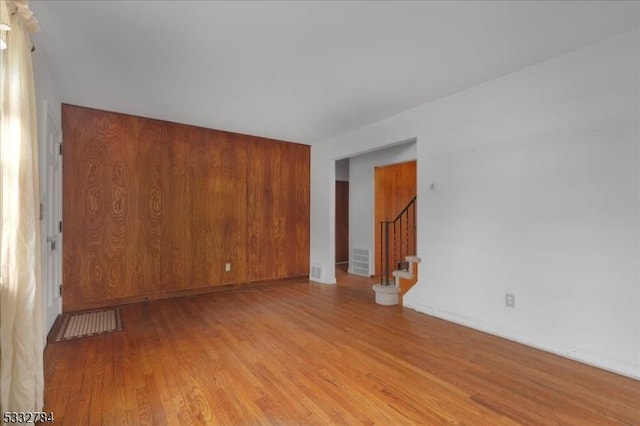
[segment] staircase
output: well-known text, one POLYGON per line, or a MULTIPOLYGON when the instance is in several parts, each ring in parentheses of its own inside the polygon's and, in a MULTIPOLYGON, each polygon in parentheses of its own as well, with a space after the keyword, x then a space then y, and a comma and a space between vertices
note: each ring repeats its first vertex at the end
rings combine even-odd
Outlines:
POLYGON ((394 285, 377 284, 372 287, 375 292, 375 300, 377 304, 389 306, 401 304, 401 297, 417 282, 417 265, 421 262, 421 258, 414 256, 406 256, 405 261, 408 266, 407 270, 402 269, 393 271, 394 285))
POLYGON ((417 267, 421 259, 415 255, 417 246, 416 233, 416 197, 414 197, 397 216, 393 221, 386 221, 380 222, 380 265, 381 279, 380 283, 373 286, 376 296, 376 303, 383 305, 396 305, 401 302, 401 298, 417 280, 417 267))

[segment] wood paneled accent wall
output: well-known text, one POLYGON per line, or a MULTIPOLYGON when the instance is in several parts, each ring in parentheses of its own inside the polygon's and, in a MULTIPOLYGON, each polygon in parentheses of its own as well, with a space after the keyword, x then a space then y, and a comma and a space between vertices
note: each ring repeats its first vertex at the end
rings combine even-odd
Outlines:
POLYGON ((63 219, 64 229, 63 252, 63 309, 67 311, 207 291, 216 286, 308 275, 309 266, 309 176, 310 148, 303 145, 68 105, 63 105, 63 219), (231 263, 231 271, 225 272, 225 263, 231 263))

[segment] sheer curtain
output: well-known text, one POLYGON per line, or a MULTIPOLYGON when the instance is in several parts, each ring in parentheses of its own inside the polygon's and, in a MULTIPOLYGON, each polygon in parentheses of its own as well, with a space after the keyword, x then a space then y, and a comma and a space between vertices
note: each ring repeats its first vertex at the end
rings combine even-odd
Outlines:
POLYGON ((11 31, 5 32, 7 49, 0 51, 0 217, 2 225, 0 235, 0 411, 40 411, 43 407, 43 333, 40 257, 38 167, 38 154, 35 99, 29 32, 37 30, 37 23, 25 0, 6 1, 0 0, 0 19, 11 26, 11 31))

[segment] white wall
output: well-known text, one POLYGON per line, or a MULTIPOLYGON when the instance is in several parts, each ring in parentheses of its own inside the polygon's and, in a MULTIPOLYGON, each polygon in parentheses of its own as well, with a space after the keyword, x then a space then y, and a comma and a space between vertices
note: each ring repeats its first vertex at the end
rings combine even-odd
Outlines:
POLYGON ((42 117, 42 101, 47 100, 57 125, 61 128, 61 99, 56 85, 50 72, 50 68, 48 64, 47 59, 43 51, 36 46, 36 50, 32 54, 36 95, 36 99, 38 106, 38 116, 42 117))
POLYGON ((417 137, 418 183, 418 254, 423 257, 418 284, 405 296, 405 306, 640 379, 640 81, 640 34, 637 30, 535 66, 312 146, 312 183, 311 262, 327 267, 323 282, 336 282, 331 263, 333 256, 333 160, 382 147, 392 142, 417 137), (515 294, 516 308, 505 308, 504 297, 507 292, 515 294), (428 190, 431 182, 439 182, 439 191, 428 190))
POLYGON ((335 174, 336 181, 349 181, 350 158, 339 160, 335 162, 335 170, 336 176, 335 174))
MULTIPOLYGON (((416 143, 414 141, 356 156, 350 159, 349 178, 350 183, 349 198, 349 249, 350 257, 349 272, 352 267, 351 251, 353 247, 371 249, 371 258, 375 260, 375 237, 374 233, 375 190, 374 167, 388 165, 416 159, 416 143)), ((369 275, 374 273, 375 267, 372 261, 370 265, 369 275)))

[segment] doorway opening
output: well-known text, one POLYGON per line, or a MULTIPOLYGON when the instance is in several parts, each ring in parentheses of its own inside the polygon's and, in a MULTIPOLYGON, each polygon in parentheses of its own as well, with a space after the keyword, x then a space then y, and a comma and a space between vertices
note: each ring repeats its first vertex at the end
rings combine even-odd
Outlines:
POLYGON ((376 255, 375 262, 375 276, 385 275, 384 279, 389 280, 390 272, 396 269, 404 269, 401 264, 406 256, 415 256, 416 222, 415 208, 408 209, 415 201, 417 190, 417 162, 414 160, 405 162, 375 167, 375 210, 374 214, 376 255))
POLYGON ((349 268, 349 158, 336 161, 335 204, 335 263, 336 270, 347 272, 349 268))

